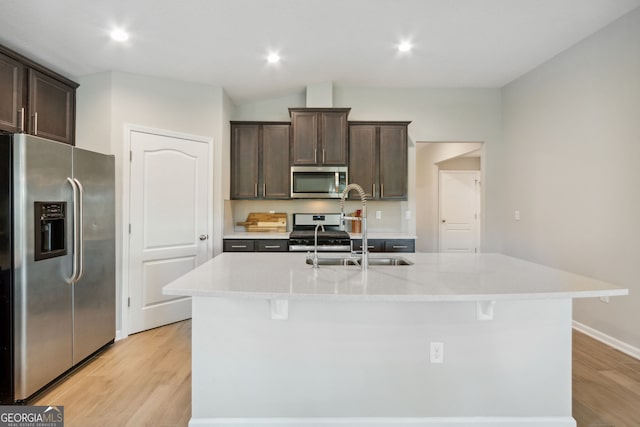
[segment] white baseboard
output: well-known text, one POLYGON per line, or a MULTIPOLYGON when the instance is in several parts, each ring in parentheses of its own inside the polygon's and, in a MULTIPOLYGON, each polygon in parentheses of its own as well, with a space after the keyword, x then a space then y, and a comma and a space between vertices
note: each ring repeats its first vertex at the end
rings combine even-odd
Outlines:
POLYGON ((381 418, 373 417, 369 418, 361 417, 319 418, 206 418, 191 419, 188 427, 253 427, 257 426, 284 427, 300 426, 309 427, 341 426, 358 427, 397 427, 401 426, 422 427, 465 427, 484 426, 489 427, 493 426, 502 427, 576 427, 576 421, 571 417, 413 417, 381 418))
POLYGON ((120 330, 116 330, 115 341, 118 341, 124 338, 126 338, 122 335, 122 331, 120 330))
POLYGON ((630 356, 640 360, 640 349, 617 339, 595 329, 574 320, 573 323, 573 328, 599 341, 624 353, 630 356))

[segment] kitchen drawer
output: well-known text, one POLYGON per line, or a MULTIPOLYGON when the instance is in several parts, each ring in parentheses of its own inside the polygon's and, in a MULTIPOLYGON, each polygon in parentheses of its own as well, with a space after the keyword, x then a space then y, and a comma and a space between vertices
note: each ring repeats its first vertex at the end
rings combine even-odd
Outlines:
POLYGON ((385 245, 384 252, 415 252, 415 240, 411 239, 389 239, 385 241, 385 245))
POLYGON ((288 252, 288 240, 280 239, 273 239, 269 240, 265 239, 259 239, 255 241, 255 250, 258 252, 288 252))
MULTIPOLYGON (((385 240, 381 239, 368 239, 368 244, 367 244, 369 252, 384 252, 385 240)), ((358 251, 362 250, 362 239, 353 239, 352 244, 353 250, 358 251)))
POLYGON ((223 252, 251 252, 255 251, 255 241, 250 239, 224 239, 223 244, 223 252))

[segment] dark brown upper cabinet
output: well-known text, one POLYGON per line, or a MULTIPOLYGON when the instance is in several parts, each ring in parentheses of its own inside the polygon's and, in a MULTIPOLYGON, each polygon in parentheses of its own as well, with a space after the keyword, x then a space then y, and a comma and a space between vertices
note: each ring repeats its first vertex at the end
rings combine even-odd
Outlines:
POLYGON ((66 85, 59 81, 40 72, 30 69, 29 76, 30 128, 30 134, 69 144, 74 144, 75 89, 66 85))
POLYGON ((291 166, 346 166, 348 162, 348 115, 351 108, 290 108, 291 124, 291 166))
POLYGON ((408 148, 407 129, 409 122, 369 122, 351 121, 349 125, 349 182, 359 184, 365 192, 367 198, 377 200, 406 200, 408 184, 408 148))
POLYGON ((290 137, 290 124, 285 122, 231 122, 231 199, 288 199, 290 195, 289 143, 290 137))
POLYGON ((23 81, 23 67, 21 63, 1 53, 0 54, 0 130, 13 133, 24 131, 25 110, 23 102, 23 95, 22 91, 23 81))
POLYGON ((290 124, 262 124, 262 172, 262 196, 266 199, 286 199, 290 198, 290 175, 289 158, 290 136, 290 124))
POLYGON ((75 132, 75 92, 78 84, 56 73, 5 47, 0 46, 0 131, 11 132, 24 132, 61 142, 73 145, 75 132))

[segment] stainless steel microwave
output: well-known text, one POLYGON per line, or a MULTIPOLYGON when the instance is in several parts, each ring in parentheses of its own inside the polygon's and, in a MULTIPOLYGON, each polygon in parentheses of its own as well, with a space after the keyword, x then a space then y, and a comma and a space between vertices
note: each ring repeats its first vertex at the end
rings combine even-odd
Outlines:
POLYGON ((348 182, 348 167, 324 167, 302 166, 295 166, 291 168, 291 198, 340 198, 342 193, 348 182))

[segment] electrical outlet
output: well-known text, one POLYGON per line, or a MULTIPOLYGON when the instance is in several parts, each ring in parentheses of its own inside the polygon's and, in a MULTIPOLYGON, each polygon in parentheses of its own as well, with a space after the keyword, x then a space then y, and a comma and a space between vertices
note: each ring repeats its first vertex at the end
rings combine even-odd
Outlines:
POLYGON ((604 303, 609 303, 609 296, 603 296, 599 297, 600 301, 604 303))
POLYGON ((405 220, 410 220, 411 218, 411 212, 412 211, 408 210, 406 211, 405 212, 405 220))
POLYGON ((375 214, 375 218, 378 220, 382 219, 382 211, 376 211, 375 214))
POLYGON ((520 212, 519 210, 515 210, 514 213, 514 219, 517 221, 521 220, 520 219, 520 212))
POLYGON ((430 345, 430 363, 440 363, 438 364, 444 363, 443 353, 444 351, 444 343, 440 342, 431 342, 430 345))

